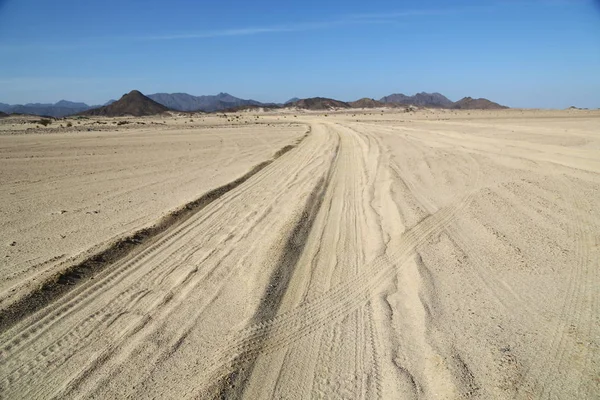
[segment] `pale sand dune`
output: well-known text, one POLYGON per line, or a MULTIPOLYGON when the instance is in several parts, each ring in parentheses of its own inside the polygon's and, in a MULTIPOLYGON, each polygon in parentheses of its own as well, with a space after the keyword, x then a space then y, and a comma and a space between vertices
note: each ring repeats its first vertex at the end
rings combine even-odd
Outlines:
MULTIPOLYGON (((143 215, 146 224, 214 186, 235 178, 311 130, 307 138, 244 182, 134 252, 0 334, 0 393, 7 398, 358 398, 592 399, 600 397, 600 264, 600 112, 573 111, 420 111, 416 113, 352 110, 344 113, 260 114, 262 123, 295 122, 293 126, 250 125, 256 117, 249 114, 226 124, 223 118, 207 117, 182 131, 182 120, 168 121, 167 126, 119 132, 0 136, 4 164, 16 166, 0 175, 38 203, 22 203, 21 208, 48 207, 27 217, 14 218, 15 208, 1 215, 6 225, 61 228, 45 216, 54 202, 69 201, 85 192, 104 193, 104 207, 114 210, 94 240, 72 242, 71 247, 101 243, 134 227, 132 215, 143 215), (63 147, 82 153, 115 151, 134 154, 127 174, 118 168, 124 157, 108 156, 96 165, 93 157, 59 159, 63 147), (28 151, 39 156, 29 173, 8 159, 28 151), (123 197, 109 197, 120 190, 139 200, 136 210, 123 212, 123 197), (161 190, 160 205, 147 198, 155 185, 161 190), (179 140, 192 142, 189 158, 179 144, 179 140), (108 171, 96 182, 86 174, 108 171), (57 176, 62 162, 74 168, 57 176), (109 223, 125 227, 111 234, 109 223), (228 145, 219 151, 217 139, 228 145)), ((27 287, 38 268, 24 269, 25 256, 19 263, 4 261, 3 270, 17 272, 11 284, 27 287)), ((81 216, 65 222, 64 229, 91 225, 81 216)), ((3 211, 18 206, 4 190, 0 199, 3 211)))

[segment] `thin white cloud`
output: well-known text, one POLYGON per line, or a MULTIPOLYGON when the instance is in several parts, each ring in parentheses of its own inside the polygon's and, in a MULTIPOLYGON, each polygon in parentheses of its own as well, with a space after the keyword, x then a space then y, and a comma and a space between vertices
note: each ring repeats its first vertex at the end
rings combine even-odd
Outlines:
POLYGON ((45 44, 41 43, 11 44, 0 44, 0 51, 32 51, 36 50, 57 51, 65 51, 96 46, 100 46, 107 43, 129 41, 137 42, 144 41, 163 41, 216 38, 221 37, 248 36, 273 33, 298 32, 326 29, 344 25, 359 25, 380 24, 388 22, 377 19, 360 18, 343 18, 327 21, 296 23, 284 24, 260 27, 249 27, 230 29, 188 32, 170 33, 140 36, 120 36, 88 38, 84 40, 80 38, 78 42, 45 44))
POLYGON ((367 19, 374 20, 396 20, 413 17, 447 15, 483 12, 495 10, 502 3, 488 3, 484 5, 465 6, 424 9, 398 10, 390 10, 386 12, 350 14, 344 16, 345 19, 358 21, 367 19))
POLYGON ((182 33, 158 35, 134 37, 135 40, 167 40, 190 39, 212 38, 216 37, 235 36, 241 36, 254 35, 266 33, 282 32, 287 29, 279 27, 259 27, 255 28, 245 28, 237 29, 219 30, 199 32, 182 33))
POLYGON ((26 50, 67 51, 79 48, 97 47, 118 41, 132 41, 136 42, 143 41, 162 41, 194 39, 205 39, 223 37, 246 36, 290 32, 299 32, 329 29, 342 26, 355 25, 369 25, 397 23, 407 18, 425 16, 442 15, 489 10, 492 6, 473 6, 471 7, 403 10, 391 10, 387 12, 355 14, 349 14, 322 21, 292 23, 267 26, 233 28, 229 29, 185 32, 172 32, 161 34, 138 36, 119 36, 111 37, 79 38, 77 42, 63 43, 52 43, 0 44, 0 51, 22 51, 26 50))
POLYGON ((386 20, 395 19, 418 16, 423 16, 440 15, 447 14, 452 12, 452 10, 443 9, 433 9, 431 10, 418 10, 400 11, 381 13, 374 13, 352 14, 346 15, 345 18, 350 21, 373 20, 386 20))
POLYGON ((211 38, 233 36, 246 36, 271 33, 298 32, 325 29, 343 25, 362 24, 379 24, 387 22, 378 19, 356 18, 341 18, 336 20, 316 22, 298 23, 260 27, 252 27, 236 29, 230 29, 182 33, 133 37, 129 39, 142 40, 167 40, 211 38))
POLYGON ((493 7, 489 6, 472 6, 470 7, 427 9, 399 10, 392 10, 388 12, 374 13, 350 14, 340 16, 324 21, 283 24, 260 27, 250 27, 238 29, 231 29, 170 34, 137 37, 132 39, 139 40, 166 40, 210 38, 232 36, 246 36, 273 33, 296 32, 327 29, 347 25, 370 25, 392 23, 399 22, 404 19, 412 17, 455 14, 459 13, 483 11, 488 11, 493 7))

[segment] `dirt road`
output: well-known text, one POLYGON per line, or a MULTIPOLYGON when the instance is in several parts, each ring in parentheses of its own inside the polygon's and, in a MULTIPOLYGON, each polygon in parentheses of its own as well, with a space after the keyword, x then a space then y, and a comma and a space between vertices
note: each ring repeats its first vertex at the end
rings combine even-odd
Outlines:
POLYGON ((591 399, 600 396, 600 277, 600 117, 596 114, 545 116, 500 114, 481 117, 419 118, 343 114, 326 116, 305 115, 297 120, 311 131, 298 145, 173 228, 156 235, 142 250, 130 254, 0 334, 0 394, 5 398, 357 398, 591 399))

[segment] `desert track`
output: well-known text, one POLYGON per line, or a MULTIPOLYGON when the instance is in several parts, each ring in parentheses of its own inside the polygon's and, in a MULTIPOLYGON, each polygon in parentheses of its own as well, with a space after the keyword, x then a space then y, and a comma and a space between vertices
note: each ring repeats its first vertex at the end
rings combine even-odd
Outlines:
MULTIPOLYGON (((500 113, 479 118, 422 119, 408 120, 401 114, 389 116, 305 115, 293 122, 310 132, 298 145, 176 226, 161 233, 141 250, 130 254, 0 334, 0 397, 7 398, 358 398, 590 399, 600 397, 600 276, 600 119, 597 114, 552 118, 500 113)), ((304 132, 297 128, 284 139, 262 138, 265 147, 277 140, 275 150, 304 132)))

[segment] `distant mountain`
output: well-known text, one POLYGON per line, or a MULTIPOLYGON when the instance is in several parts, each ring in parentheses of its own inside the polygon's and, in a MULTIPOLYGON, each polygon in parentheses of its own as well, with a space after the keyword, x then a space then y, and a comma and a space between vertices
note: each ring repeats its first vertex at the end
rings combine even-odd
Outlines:
POLYGON ((297 97, 294 97, 290 99, 284 103, 283 103, 284 105, 290 103, 296 102, 297 101, 301 99, 297 97))
POLYGON ((81 102, 73 102, 65 100, 60 100, 60 101, 54 104, 53 106, 66 108, 77 109, 81 110, 82 109, 88 108, 90 107, 86 104, 81 102))
POLYGON ((108 116, 110 117, 132 115, 130 116, 146 116, 160 114, 170 110, 163 105, 158 103, 147 97, 137 90, 134 90, 129 93, 122 96, 121 99, 109 105, 81 112, 80 115, 97 116, 108 116))
POLYGON ((208 112, 221 111, 247 105, 266 106, 274 105, 271 103, 266 104, 253 100, 246 100, 235 97, 227 93, 220 93, 216 95, 195 96, 185 93, 176 93, 170 94, 166 93, 148 94, 149 98, 171 109, 181 111, 201 111, 208 112))
MULTIPOLYGON (((111 104, 117 101, 118 100, 112 99, 103 104, 103 106, 106 106, 111 104)), ((96 108, 100 106, 98 106, 93 107, 96 108)))
POLYGON ((386 103, 391 103, 407 105, 412 105, 424 107, 433 107, 450 108, 454 103, 446 97, 439 93, 428 93, 423 92, 415 94, 414 96, 407 96, 403 94, 394 94, 381 98, 379 102, 386 103))
POLYGON ((11 105, 8 107, 3 107, 2 111, 10 114, 14 113, 19 114, 26 114, 43 116, 60 117, 70 115, 89 108, 79 109, 64 107, 57 106, 50 104, 41 104, 37 104, 17 105, 11 105))
POLYGON ((55 105, 51 103, 28 103, 23 106, 28 107, 41 107, 39 108, 46 107, 50 107, 55 105))
POLYGON ((181 111, 197 111, 208 105, 207 101, 203 101, 203 96, 201 97, 193 96, 186 93, 176 93, 170 94, 166 93, 148 94, 149 98, 171 109, 181 111))
POLYGON ((418 93, 413 96, 407 96, 403 94, 394 94, 383 97, 380 101, 384 103, 391 103, 409 105, 413 105, 423 107, 433 107, 457 109, 502 109, 509 108, 485 99, 474 99, 470 97, 465 97, 457 102, 453 102, 446 97, 439 93, 423 93, 418 93))
POLYGON ((26 114, 42 116, 62 117, 74 114, 83 110, 89 109, 89 107, 82 109, 63 107, 55 106, 51 104, 47 105, 39 104, 29 104, 25 105, 17 105, 11 106, 9 113, 26 114))
POLYGON ((453 104, 451 108, 456 109, 481 109, 485 110, 494 109, 507 109, 508 107, 496 103, 484 98, 474 99, 470 97, 466 97, 453 104))
POLYGON ((333 99, 317 97, 313 98, 302 99, 285 105, 286 108, 295 107, 300 109, 315 110, 330 110, 338 108, 351 108, 351 105, 345 102, 333 99))
POLYGON ((0 111, 0 118, 8 116, 8 114, 4 113, 5 112, 0 111))
POLYGON ((48 103, 30 103, 23 105, 12 105, 0 103, 0 111, 10 114, 13 113, 57 117, 62 117, 70 115, 90 109, 91 107, 84 103, 78 103, 62 100, 54 104, 48 103))
POLYGON ((408 104, 410 104, 410 102, 412 98, 411 96, 407 96, 403 94, 399 93, 395 94, 390 94, 392 95, 382 97, 379 101, 383 103, 408 104))
POLYGON ((393 103, 383 103, 379 101, 369 98, 364 98, 348 103, 353 108, 379 108, 388 106, 392 104, 393 103))
MULTIPOLYGON (((15 105, 0 103, 0 111, 9 114, 15 113, 18 114, 23 114, 54 117, 59 118, 80 113, 84 111, 101 107, 101 105, 88 105, 82 102, 74 102, 66 100, 61 100, 53 104, 51 103, 28 103, 24 105, 19 104, 15 105)), ((103 105, 108 105, 116 101, 111 99, 110 101, 103 105)))

